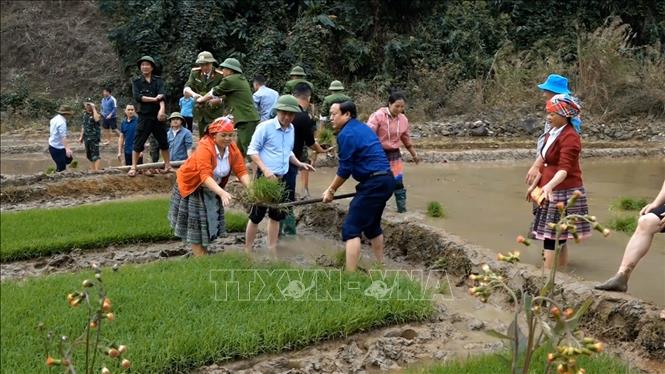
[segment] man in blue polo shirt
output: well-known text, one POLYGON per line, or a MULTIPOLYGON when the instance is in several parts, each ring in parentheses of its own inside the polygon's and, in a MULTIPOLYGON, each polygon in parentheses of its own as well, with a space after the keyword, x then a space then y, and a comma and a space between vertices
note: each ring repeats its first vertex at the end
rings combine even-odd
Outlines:
POLYGON ((332 104, 330 110, 330 119, 336 132, 339 155, 339 164, 337 172, 331 184, 323 193, 323 202, 331 202, 337 189, 351 176, 360 183, 356 187, 356 194, 350 203, 348 213, 342 226, 342 238, 345 242, 346 248, 346 271, 355 271, 360 257, 361 243, 361 234, 365 234, 370 241, 373 252, 378 262, 383 263, 384 241, 381 226, 381 219, 386 203, 390 198, 395 188, 395 180, 392 176, 388 160, 377 136, 368 126, 356 119, 357 111, 355 104, 351 101, 332 104))
MULTIPOLYGON (((293 152, 293 148, 295 137, 294 127, 291 123, 297 113, 301 111, 296 98, 291 95, 284 95, 279 97, 275 106, 277 113, 275 118, 260 123, 255 130, 247 150, 247 154, 256 165, 258 169, 257 176, 263 175, 267 178, 278 179, 284 182, 287 192, 295 190, 295 185, 290 185, 284 178, 288 171, 290 163, 301 169, 314 170, 311 165, 298 161, 293 152)), ((263 220, 267 210, 269 218, 267 232, 268 230, 267 244, 269 251, 274 255, 276 251, 279 229, 279 223, 285 216, 285 211, 278 209, 269 208, 255 205, 250 209, 249 220, 246 230, 245 251, 251 252, 258 228, 258 224, 263 220)))

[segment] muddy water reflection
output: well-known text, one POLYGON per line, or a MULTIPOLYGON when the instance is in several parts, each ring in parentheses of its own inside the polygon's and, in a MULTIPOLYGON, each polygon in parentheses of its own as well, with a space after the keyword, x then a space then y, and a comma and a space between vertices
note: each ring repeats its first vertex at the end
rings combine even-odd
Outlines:
MULTIPOLYGON (((408 190, 408 208, 412 211, 424 212, 428 201, 436 200, 441 202, 446 212, 446 219, 426 219, 429 224, 441 227, 472 242, 497 251, 520 249, 525 262, 540 264, 541 244, 518 248, 513 240, 517 234, 526 233, 532 218, 530 204, 524 201, 523 178, 529 164, 525 162, 514 163, 496 162, 492 163, 463 163, 407 165, 405 173, 406 186, 408 190)), ((604 223, 610 219, 609 204, 620 196, 655 197, 665 177, 665 160, 586 160, 582 162, 583 177, 589 196, 590 212, 604 223)), ((588 240, 578 245, 572 244, 571 249, 569 272, 591 281, 603 281, 616 272, 630 235, 616 231, 607 239, 596 233, 588 240)), ((629 292, 638 297, 655 302, 661 305, 665 304, 665 235, 657 235, 651 250, 642 261, 632 277, 629 292)), ((312 179, 312 192, 323 190, 332 178, 334 170, 319 170, 312 179)), ((353 192, 353 183, 347 183, 339 193, 353 192)), ((389 209, 394 211, 394 201, 390 200, 389 209)))

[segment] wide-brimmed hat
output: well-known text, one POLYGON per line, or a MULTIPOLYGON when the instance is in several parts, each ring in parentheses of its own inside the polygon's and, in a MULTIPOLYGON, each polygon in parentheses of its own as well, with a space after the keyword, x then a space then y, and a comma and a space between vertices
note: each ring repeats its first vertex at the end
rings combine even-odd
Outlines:
POLYGON ((172 112, 167 119, 167 121, 169 121, 174 118, 178 118, 182 120, 184 123, 185 119, 181 114, 180 112, 172 112))
POLYGON ((72 115, 74 112, 73 108, 71 106, 62 104, 64 105, 60 105, 56 112, 59 114, 67 114, 72 115))
POLYGON ((146 61, 152 64, 154 70, 155 68, 156 70, 156 63, 154 59, 150 56, 146 55, 144 56, 143 56, 137 60, 137 66, 140 70, 140 66, 143 61, 146 61))
POLYGON ((306 74, 303 68, 299 66, 294 66, 296 67, 293 67, 289 74, 291 76, 306 76, 306 74))
POLYGON ((335 81, 332 81, 329 87, 329 90, 332 91, 340 91, 345 89, 342 83, 338 80, 333 80, 335 81))
POLYGON ((205 51, 203 51, 198 54, 197 59, 195 63, 197 65, 212 63, 217 64, 218 62, 213 56, 211 52, 205 51))
POLYGON ((538 86, 538 88, 556 93, 557 94, 568 94, 571 92, 568 88, 568 79, 560 75, 556 74, 552 74, 547 77, 546 81, 538 86))
POLYGON ((278 99, 274 107, 275 110, 288 112, 299 113, 302 111, 300 108, 298 101, 293 95, 281 95, 278 99))
POLYGON ((219 66, 224 67, 230 69, 239 73, 242 73, 241 65, 240 63, 237 59, 233 58, 228 58, 224 60, 224 62, 219 66))

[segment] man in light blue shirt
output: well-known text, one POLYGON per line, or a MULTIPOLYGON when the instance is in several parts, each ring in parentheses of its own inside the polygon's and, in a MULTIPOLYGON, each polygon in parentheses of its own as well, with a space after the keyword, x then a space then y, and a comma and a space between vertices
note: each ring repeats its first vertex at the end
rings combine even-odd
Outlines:
POLYGON ((67 141, 67 122, 72 116, 74 112, 70 106, 66 105, 61 105, 57 111, 58 114, 50 120, 49 151, 52 158, 56 164, 56 172, 60 172, 66 169, 67 164, 71 163, 73 159, 73 155, 67 141))
POLYGON ((260 121, 262 122, 271 118, 270 113, 271 110, 275 104, 278 97, 278 92, 270 88, 265 85, 266 80, 264 76, 259 74, 254 77, 253 82, 253 87, 255 91, 253 95, 253 101, 260 115, 260 121))
POLYGON ((193 139, 191 131, 184 127, 185 119, 179 112, 173 112, 168 118, 170 125, 170 129, 167 134, 169 146, 169 155, 171 161, 185 161, 191 153, 193 144, 193 139))
MULTIPOLYGON (((258 167, 257 176, 264 176, 270 179, 278 179, 284 182, 284 176, 288 171, 290 163, 302 169, 315 171, 311 165, 299 161, 292 152, 295 138, 295 132, 292 124, 295 114, 301 111, 296 98, 291 95, 284 95, 279 97, 275 106, 278 115, 273 119, 260 123, 255 130, 247 150, 247 154, 258 167)), ((258 229, 258 225, 262 220, 267 212, 269 216, 267 246, 272 255, 276 255, 276 251, 279 229, 279 222, 286 216, 283 210, 254 205, 250 210, 249 219, 246 230, 246 240, 245 249, 247 253, 251 252, 258 229)), ((295 186, 288 185, 284 185, 287 191, 295 190, 295 186)))
POLYGON ((119 136, 119 132, 117 128, 117 102, 116 97, 112 96, 110 87, 105 87, 102 91, 103 98, 102 98, 100 107, 101 113, 102 119, 103 117, 102 127, 107 130, 108 135, 107 140, 103 142, 103 145, 107 145, 112 137, 112 132, 119 136))

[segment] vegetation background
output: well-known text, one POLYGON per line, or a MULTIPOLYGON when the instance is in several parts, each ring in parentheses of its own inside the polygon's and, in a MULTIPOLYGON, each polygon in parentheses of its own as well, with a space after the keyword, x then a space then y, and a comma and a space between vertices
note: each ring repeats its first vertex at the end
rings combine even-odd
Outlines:
POLYGON ((665 114, 665 2, 656 0, 592 0, 563 2, 555 0, 428 1, 424 0, 141 0, 19 1, 1 0, 1 108, 4 128, 14 120, 47 118, 59 103, 80 103, 83 97, 99 98, 102 85, 110 85, 123 105, 131 97, 129 78, 137 73, 135 60, 146 53, 156 57, 167 83, 171 107, 174 108, 198 52, 210 50, 220 62, 227 57, 239 58, 248 79, 260 72, 269 78, 269 85, 280 90, 294 64, 303 66, 320 99, 327 94, 328 83, 335 78, 344 82, 366 116, 385 101, 389 88, 404 89, 409 99, 410 118, 417 121, 435 120, 448 115, 477 115, 488 111, 529 112, 541 110, 543 100, 534 86, 552 72, 567 75, 575 92, 583 100, 586 115, 606 120, 626 116, 663 119, 665 114))

